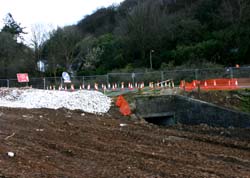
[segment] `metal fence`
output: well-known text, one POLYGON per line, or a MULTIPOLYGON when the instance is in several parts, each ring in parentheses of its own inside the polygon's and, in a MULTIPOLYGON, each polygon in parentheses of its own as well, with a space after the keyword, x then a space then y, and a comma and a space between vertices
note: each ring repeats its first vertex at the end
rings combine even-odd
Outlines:
MULTIPOLYGON (((174 81, 175 85, 179 85, 181 80, 191 81, 194 80, 202 80, 218 78, 250 78, 250 66, 248 67, 233 68, 235 67, 228 68, 208 69, 197 69, 177 70, 161 71, 138 73, 109 73, 106 75, 84 76, 79 76, 71 77, 71 80, 75 87, 78 87, 83 84, 86 85, 90 84, 92 88, 95 83, 109 85, 107 84, 117 83, 118 85, 122 82, 127 83, 144 82, 146 86, 150 82, 158 82, 170 79, 174 81)), ((63 79, 60 77, 41 77, 39 78, 30 78, 29 82, 28 84, 24 83, 18 83, 17 79, 0 79, 0 87, 19 87, 32 86, 33 88, 46 89, 52 86, 58 87, 59 85, 63 84, 63 79)))

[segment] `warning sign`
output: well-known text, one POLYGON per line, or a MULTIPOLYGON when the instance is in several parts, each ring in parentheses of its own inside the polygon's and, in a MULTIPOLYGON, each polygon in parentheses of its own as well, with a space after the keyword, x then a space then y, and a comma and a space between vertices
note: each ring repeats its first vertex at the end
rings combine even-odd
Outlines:
POLYGON ((29 82, 29 78, 27 73, 18 73, 17 76, 18 82, 21 82, 19 83, 24 82, 29 82))

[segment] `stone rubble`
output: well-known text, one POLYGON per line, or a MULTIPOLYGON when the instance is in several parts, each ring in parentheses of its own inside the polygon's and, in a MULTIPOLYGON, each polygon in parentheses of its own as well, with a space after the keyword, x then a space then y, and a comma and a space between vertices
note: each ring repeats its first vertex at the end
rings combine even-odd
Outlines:
POLYGON ((45 90, 33 89, 27 89, 23 90, 15 89, 4 89, 4 92, 0 92, 0 106, 6 107, 17 108, 47 108, 51 109, 66 108, 70 110, 81 110, 85 112, 99 114, 108 112, 110 108, 111 104, 111 99, 100 92, 94 91, 81 90, 72 92, 68 91, 45 90))

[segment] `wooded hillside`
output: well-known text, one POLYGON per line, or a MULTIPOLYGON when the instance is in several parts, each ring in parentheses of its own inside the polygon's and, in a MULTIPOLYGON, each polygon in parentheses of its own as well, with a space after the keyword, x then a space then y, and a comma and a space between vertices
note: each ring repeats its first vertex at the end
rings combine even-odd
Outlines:
POLYGON ((75 25, 59 28, 47 34, 47 38, 41 38, 45 36, 34 32, 32 44, 33 48, 29 47, 17 40, 19 34, 21 38, 23 28, 13 19, 11 21, 6 21, 5 26, 0 33, 0 52, 1 74, 1 78, 13 76, 17 72, 30 72, 34 75, 39 75, 34 70, 37 61, 42 59, 47 62, 47 69, 46 76, 60 76, 62 71, 72 72, 76 75, 103 74, 114 70, 127 71, 131 71, 135 69, 151 68, 150 58, 152 62, 152 69, 161 69, 165 70, 175 68, 176 66, 195 67, 218 66, 216 65, 228 66, 243 65, 250 64, 250 0, 204 0, 126 0, 118 6, 112 6, 96 10, 93 14, 86 16, 75 25), (14 21, 17 26, 13 25, 14 21))

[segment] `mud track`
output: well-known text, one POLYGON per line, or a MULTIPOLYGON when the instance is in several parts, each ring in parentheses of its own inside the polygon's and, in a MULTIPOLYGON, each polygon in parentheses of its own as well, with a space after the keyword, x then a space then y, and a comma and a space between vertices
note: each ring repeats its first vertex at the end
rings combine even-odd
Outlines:
POLYGON ((5 178, 81 178, 85 177, 92 178, 107 178, 114 177, 118 178, 139 177, 153 178, 168 177, 224 177, 228 178, 233 177, 250 177, 250 130, 246 129, 235 129, 211 128, 205 125, 195 126, 189 126, 161 127, 147 123, 141 120, 134 120, 126 118, 122 118, 116 109, 112 108, 110 112, 102 116, 90 114, 83 114, 79 111, 39 109, 20 109, 0 108, 0 177, 5 178), (9 157, 6 153, 10 151, 15 152, 15 157, 9 157), (128 125, 120 126, 121 123, 128 125))

